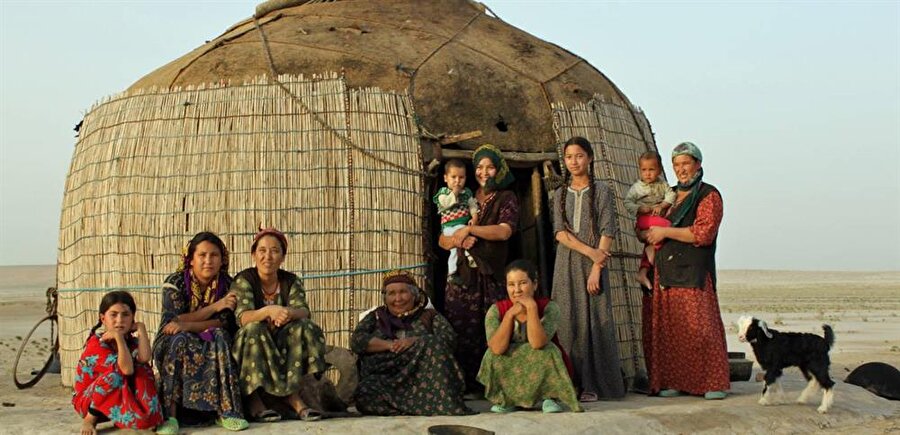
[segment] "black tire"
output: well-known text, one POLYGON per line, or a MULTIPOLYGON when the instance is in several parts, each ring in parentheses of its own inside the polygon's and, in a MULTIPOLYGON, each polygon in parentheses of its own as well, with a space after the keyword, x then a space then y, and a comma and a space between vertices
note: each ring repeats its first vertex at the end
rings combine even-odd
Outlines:
POLYGON ((38 321, 35 325, 24 338, 18 350, 13 366, 13 379, 15 384, 18 389, 26 389, 35 385, 47 372, 59 348, 57 321, 57 316, 53 315, 49 315, 38 321), (23 382, 19 380, 18 366, 20 358, 32 336, 45 321, 51 321, 51 338, 52 345, 50 353, 47 360, 39 371, 33 373, 31 379, 23 382))

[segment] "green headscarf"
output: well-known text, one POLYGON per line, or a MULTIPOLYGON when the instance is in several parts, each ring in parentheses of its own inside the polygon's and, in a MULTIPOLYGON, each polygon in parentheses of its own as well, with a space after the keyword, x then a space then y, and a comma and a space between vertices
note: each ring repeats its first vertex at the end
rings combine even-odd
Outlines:
POLYGON ((479 162, 485 157, 489 158, 497 170, 496 175, 492 178, 487 180, 485 188, 490 191, 494 191, 506 188, 513 183, 515 179, 508 166, 499 149, 490 144, 484 144, 475 151, 473 155, 473 166, 477 168, 479 162))
POLYGON ((694 143, 690 142, 682 142, 675 147, 672 152, 672 156, 673 160, 676 156, 683 155, 688 155, 692 157, 699 162, 702 162, 702 154, 700 150, 694 143))
MULTIPOLYGON (((675 187, 679 191, 688 191, 690 192, 682 202, 672 213, 669 217, 672 226, 678 226, 690 210, 694 207, 698 200, 699 196, 699 190, 702 183, 703 174, 703 170, 701 167, 696 174, 686 183, 678 182, 675 187)), ((698 163, 702 161, 702 154, 699 148, 691 142, 682 142, 673 149, 672 158, 682 155, 688 155, 695 159, 698 163)))

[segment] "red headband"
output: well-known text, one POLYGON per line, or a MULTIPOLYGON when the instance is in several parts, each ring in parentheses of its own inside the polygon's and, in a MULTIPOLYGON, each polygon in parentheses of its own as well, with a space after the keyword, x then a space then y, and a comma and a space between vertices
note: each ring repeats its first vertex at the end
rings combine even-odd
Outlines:
POLYGON ((253 244, 256 244, 263 236, 270 235, 274 237, 279 240, 282 245, 283 249, 286 253, 288 243, 285 234, 273 227, 267 228, 259 228, 259 230, 256 234, 253 239, 253 244))

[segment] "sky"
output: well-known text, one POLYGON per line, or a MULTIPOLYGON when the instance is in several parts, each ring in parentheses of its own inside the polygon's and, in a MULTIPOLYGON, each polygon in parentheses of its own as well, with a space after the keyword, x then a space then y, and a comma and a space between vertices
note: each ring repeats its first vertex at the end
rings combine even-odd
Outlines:
MULTIPOLYGON (((678 142, 689 140, 699 145, 704 155, 704 180, 717 186, 724 196, 725 216, 719 235, 717 261, 721 269, 829 270, 866 271, 900 270, 900 2, 896 1, 701 1, 689 2, 667 1, 494 1, 484 2, 504 21, 574 52, 605 73, 650 119, 660 151, 666 157, 678 142)), ((62 193, 75 142, 73 128, 95 101, 122 91, 145 74, 216 37, 233 24, 252 15, 257 1, 39 1, 0 0, 0 265, 55 264, 62 193)))

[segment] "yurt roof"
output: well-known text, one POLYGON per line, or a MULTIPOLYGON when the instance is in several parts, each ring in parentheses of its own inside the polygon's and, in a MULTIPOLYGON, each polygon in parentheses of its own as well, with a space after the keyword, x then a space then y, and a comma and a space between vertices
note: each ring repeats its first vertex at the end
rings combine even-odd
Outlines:
POLYGON ((499 144, 505 151, 554 152, 556 141, 551 123, 551 103, 584 103, 597 93, 612 102, 628 105, 626 97, 601 73, 584 60, 554 44, 548 43, 487 14, 482 4, 465 0, 398 0, 316 1, 274 0, 259 5, 255 16, 236 24, 216 38, 138 80, 128 90, 183 87, 213 83, 241 83, 270 73, 267 48, 278 74, 308 75, 342 70, 350 87, 372 87, 409 93, 424 131, 438 135, 482 131, 480 138, 458 143, 460 148, 472 149, 485 142, 499 144))

